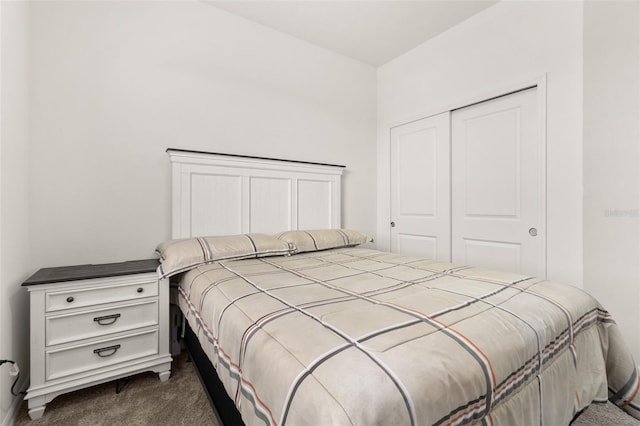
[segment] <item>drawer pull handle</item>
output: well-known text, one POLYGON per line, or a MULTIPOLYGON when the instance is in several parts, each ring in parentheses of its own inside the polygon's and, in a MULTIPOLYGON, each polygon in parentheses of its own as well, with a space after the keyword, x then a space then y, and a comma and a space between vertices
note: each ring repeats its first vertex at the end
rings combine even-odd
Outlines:
POLYGON ((66 298, 66 302, 71 303, 74 301, 74 298, 70 296, 66 298))
POLYGON ((116 345, 103 348, 95 349, 93 352, 99 356, 102 357, 108 357, 114 355, 121 346, 122 345, 116 345), (106 352, 108 352, 106 355, 102 353, 106 352))
POLYGON ((93 321, 98 323, 100 325, 110 325, 116 322, 116 320, 122 315, 118 313, 116 314, 115 314, 93 318, 93 321))
POLYGON ((145 290, 141 287, 139 287, 138 289, 137 287, 137 292, 140 293, 141 293, 145 290))

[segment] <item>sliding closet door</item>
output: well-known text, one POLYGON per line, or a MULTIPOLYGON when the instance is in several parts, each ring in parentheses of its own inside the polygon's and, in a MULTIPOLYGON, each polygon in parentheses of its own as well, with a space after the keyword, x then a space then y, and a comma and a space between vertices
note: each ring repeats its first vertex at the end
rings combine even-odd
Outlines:
POLYGON ((487 267, 542 277, 546 277, 545 242, 545 224, 544 149, 537 90, 533 88, 453 111, 451 116, 452 146, 452 257, 454 262, 487 267))
POLYGON ((391 251, 399 253, 419 256, 446 261, 450 260, 450 137, 449 112, 395 127, 391 131, 391 251))

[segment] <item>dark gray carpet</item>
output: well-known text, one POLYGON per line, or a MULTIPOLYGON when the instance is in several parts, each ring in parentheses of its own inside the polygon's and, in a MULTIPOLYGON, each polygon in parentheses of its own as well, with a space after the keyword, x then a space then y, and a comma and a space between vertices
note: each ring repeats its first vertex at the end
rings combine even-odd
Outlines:
MULTIPOLYGON (((119 394, 115 393, 116 386, 114 382, 104 384, 62 395, 56 398, 47 406, 43 418, 35 421, 30 420, 27 413, 27 403, 24 402, 16 419, 15 426, 34 426, 43 425, 78 426, 159 425, 220 426, 213 410, 202 387, 192 364, 187 362, 184 354, 173 360, 171 379, 164 383, 160 382, 156 373, 145 373, 132 377, 119 394)), ((633 418, 610 403, 604 404, 591 404, 570 426, 640 426, 640 421, 633 418)))

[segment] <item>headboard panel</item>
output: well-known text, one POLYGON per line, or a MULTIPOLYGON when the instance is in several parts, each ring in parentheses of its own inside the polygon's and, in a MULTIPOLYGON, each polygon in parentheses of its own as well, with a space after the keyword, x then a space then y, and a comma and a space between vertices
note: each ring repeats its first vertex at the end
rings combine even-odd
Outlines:
POLYGON ((172 165, 172 238, 183 238, 208 235, 230 235, 254 232, 273 233, 285 230, 339 228, 341 224, 341 176, 345 166, 191 151, 168 148, 168 152, 172 165))

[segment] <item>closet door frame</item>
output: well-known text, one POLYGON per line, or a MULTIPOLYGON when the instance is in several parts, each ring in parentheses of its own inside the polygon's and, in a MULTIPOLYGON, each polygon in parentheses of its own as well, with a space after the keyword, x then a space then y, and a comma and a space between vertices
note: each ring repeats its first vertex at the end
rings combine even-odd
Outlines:
POLYGON ((391 122, 384 126, 384 134, 381 147, 383 149, 384 157, 379 158, 380 174, 378 179, 380 200, 379 204, 380 212, 378 223, 378 249, 391 251, 391 189, 390 184, 391 174, 390 170, 391 154, 391 129, 414 121, 463 108, 475 104, 531 88, 537 87, 537 99, 539 112, 538 123, 541 141, 540 146, 540 156, 541 162, 538 173, 538 177, 543 193, 540 205, 540 220, 539 229, 545 238, 543 246, 544 253, 542 257, 544 261, 543 272, 537 276, 546 280, 548 263, 547 254, 548 239, 547 224, 547 125, 547 73, 522 79, 514 83, 490 90, 480 91, 476 94, 444 105, 440 108, 414 114, 402 120, 391 122))

